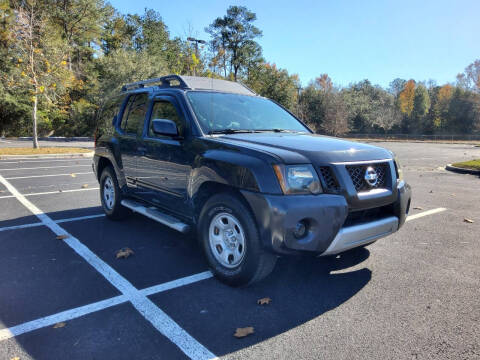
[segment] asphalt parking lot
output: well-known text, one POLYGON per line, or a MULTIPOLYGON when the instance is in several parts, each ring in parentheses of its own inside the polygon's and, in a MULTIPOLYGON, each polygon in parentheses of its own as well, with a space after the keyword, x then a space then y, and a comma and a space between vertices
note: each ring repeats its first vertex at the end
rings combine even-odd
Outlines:
POLYGON ((368 247, 332 258, 280 258, 272 274, 262 282, 247 288, 233 289, 211 278, 194 236, 185 236, 139 215, 134 215, 120 223, 108 220, 102 215, 97 184, 89 158, 24 159, 0 159, 0 359, 160 359, 224 357, 234 359, 480 359, 480 181, 478 177, 447 172, 442 167, 447 163, 480 157, 480 148, 462 144, 377 143, 394 151, 401 161, 406 179, 413 188, 412 210, 406 224, 399 232, 368 247), (255 333, 242 339, 233 337, 236 328, 254 326, 255 333), (115 252, 124 247, 132 248, 134 255, 126 259, 116 259, 115 252), (256 301, 264 296, 273 299, 269 305, 259 306, 256 301), (464 218, 473 219, 474 223, 464 223, 464 218), (64 240, 56 240, 57 235, 66 235, 64 240))

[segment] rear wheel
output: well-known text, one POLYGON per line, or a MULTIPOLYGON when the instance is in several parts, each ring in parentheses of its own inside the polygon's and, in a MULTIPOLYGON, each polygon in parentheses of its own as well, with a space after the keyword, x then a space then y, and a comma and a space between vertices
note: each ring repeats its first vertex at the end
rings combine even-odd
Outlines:
POLYGON ((105 213, 108 218, 116 220, 121 219, 127 216, 129 212, 127 208, 126 208, 121 205, 122 195, 121 190, 119 187, 117 178, 113 169, 111 166, 106 166, 102 172, 100 179, 100 194, 102 206, 105 213))
POLYGON ((201 211, 199 225, 199 235, 206 258, 212 270, 218 279, 232 286, 248 285, 261 280, 273 270, 276 262, 276 256, 263 250, 261 244, 257 226, 249 209, 233 194, 217 194, 208 200, 201 211))

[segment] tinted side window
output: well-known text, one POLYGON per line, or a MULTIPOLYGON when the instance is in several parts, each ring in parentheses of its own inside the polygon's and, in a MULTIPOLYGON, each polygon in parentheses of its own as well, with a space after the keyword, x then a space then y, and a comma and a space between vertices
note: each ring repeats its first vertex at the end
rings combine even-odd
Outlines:
POLYGON ((112 131, 112 122, 115 115, 118 114, 119 108, 124 99, 124 96, 116 96, 106 100, 99 113, 97 119, 97 135, 112 131))
POLYGON ((121 129, 130 134, 135 134, 140 133, 143 126, 144 121, 147 110, 148 94, 142 93, 130 97, 124 111, 121 124, 121 129))
MULTIPOLYGON (((167 101, 156 101, 154 104, 151 117, 151 120, 156 119, 166 119, 171 120, 175 122, 178 128, 180 134, 183 134, 184 126, 184 122, 182 117, 177 111, 175 107, 171 102, 167 101)), ((153 131, 153 124, 150 120, 148 135, 153 137, 157 136, 153 131)))

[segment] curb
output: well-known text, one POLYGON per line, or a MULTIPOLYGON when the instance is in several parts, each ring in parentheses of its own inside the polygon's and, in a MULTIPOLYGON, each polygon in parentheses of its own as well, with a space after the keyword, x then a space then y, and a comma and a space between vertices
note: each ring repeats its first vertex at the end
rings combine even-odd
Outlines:
POLYGON ((447 164, 445 168, 447 170, 458 173, 476 175, 480 175, 480 170, 467 169, 463 168, 456 167, 451 164, 447 164))
POLYGON ((94 154, 93 150, 92 152, 84 153, 76 153, 54 154, 46 154, 24 155, 0 155, 0 160, 3 159, 23 159, 50 158, 78 158, 76 157, 92 158, 94 154))

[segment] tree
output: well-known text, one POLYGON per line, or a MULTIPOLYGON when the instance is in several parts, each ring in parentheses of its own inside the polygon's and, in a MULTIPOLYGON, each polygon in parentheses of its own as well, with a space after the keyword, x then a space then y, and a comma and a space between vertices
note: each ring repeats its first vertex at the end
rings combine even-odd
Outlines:
POLYGON ((51 105, 68 86, 73 76, 66 67, 66 48, 61 39, 58 29, 49 21, 46 10, 40 1, 34 0, 19 0, 14 3, 15 17, 12 34, 14 41, 14 51, 17 57, 17 66, 12 74, 10 83, 13 87, 20 88, 31 95, 32 109, 33 148, 38 148, 37 121, 39 100, 45 100, 51 105))
POLYGON ((415 80, 410 80, 405 83, 403 90, 399 93, 398 98, 398 102, 400 111, 405 115, 410 116, 412 112, 414 107, 415 89, 415 80))
POLYGON ((299 80, 297 75, 289 75, 287 71, 283 69, 278 69, 275 64, 263 63, 252 69, 246 82, 247 85, 260 95, 274 100, 291 111, 295 112, 297 105, 297 90, 299 86, 299 80))
POLYGON ((450 132, 465 134, 469 134, 476 130, 480 130, 480 95, 466 90, 459 87, 456 87, 453 92, 449 106, 449 113, 447 126, 450 132))
POLYGON ((427 90, 425 86, 420 84, 415 88, 414 101, 414 105, 413 109, 412 114, 414 121, 413 126, 415 130, 422 130, 426 129, 430 132, 433 131, 433 125, 425 122, 426 118, 430 108, 430 98, 427 90))
POLYGON ((255 41, 256 38, 261 36, 262 32, 252 24, 256 19, 256 14, 242 6, 229 6, 226 16, 217 18, 205 31, 211 35, 211 48, 215 51, 219 53, 223 52, 224 62, 224 73, 227 77, 227 67, 229 67, 229 71, 235 81, 237 81, 240 72, 244 69, 248 68, 254 58, 261 56, 261 48, 255 41))
POLYGON ((391 129, 399 123, 399 115, 394 105, 395 101, 394 96, 378 86, 373 86, 367 79, 363 81, 353 84, 347 89, 343 89, 342 94, 345 103, 348 110, 348 120, 351 131, 356 132, 385 132, 391 129))
POLYGON ((396 97, 399 95, 399 94, 404 88, 407 81, 403 79, 399 78, 397 78, 390 82, 388 90, 390 93, 396 97))
POLYGON ((480 58, 471 64, 466 67, 464 73, 458 74, 457 77, 457 81, 458 85, 464 88, 480 93, 480 58))

